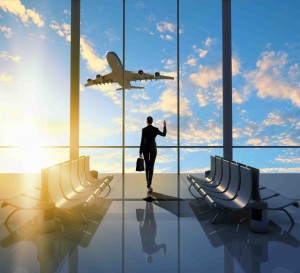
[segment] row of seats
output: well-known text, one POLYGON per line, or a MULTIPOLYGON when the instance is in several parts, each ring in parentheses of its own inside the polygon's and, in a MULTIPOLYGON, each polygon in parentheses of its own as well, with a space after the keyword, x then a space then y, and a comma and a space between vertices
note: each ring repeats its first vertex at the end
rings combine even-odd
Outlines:
MULTIPOLYGON (((227 208, 233 210, 242 210, 246 208, 255 206, 255 203, 263 201, 267 203, 267 209, 272 210, 283 210, 294 224, 294 220, 285 208, 291 205, 299 208, 299 203, 271 190, 264 187, 259 187, 259 169, 244 165, 238 162, 230 161, 218 156, 211 156, 211 169, 205 173, 205 177, 197 177, 189 174, 187 178, 190 183, 189 189, 192 195, 191 188, 193 186, 204 200, 211 206, 221 208, 227 208)), ((217 214, 212 221, 213 223, 219 214, 217 214)))
MULTIPOLYGON (((14 207, 17 209, 44 209, 46 210, 51 208, 66 209, 76 208, 81 206, 86 207, 90 206, 101 193, 103 193, 106 188, 110 191, 109 183, 113 180, 113 175, 109 175, 99 178, 94 178, 91 174, 89 164, 90 156, 82 156, 73 160, 69 160, 41 170, 41 186, 26 192, 18 196, 2 202, 1 207, 4 207, 9 205, 14 207)), ((6 221, 7 222, 12 215, 10 215, 6 221)))

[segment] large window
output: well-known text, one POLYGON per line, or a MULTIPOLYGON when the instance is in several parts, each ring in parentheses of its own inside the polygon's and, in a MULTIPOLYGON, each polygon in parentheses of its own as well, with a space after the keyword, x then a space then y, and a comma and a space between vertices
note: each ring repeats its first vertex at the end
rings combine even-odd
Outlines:
MULTIPOLYGON (((79 153, 93 155, 91 161, 92 167, 100 172, 135 173, 135 161, 138 154, 142 128, 146 126, 146 116, 153 116, 155 126, 161 129, 163 120, 168 122, 167 138, 157 138, 159 156, 155 166, 156 173, 199 172, 209 168, 209 155, 222 155, 223 142, 223 110, 222 23, 222 0, 180 1, 172 0, 148 2, 129 0, 116 0, 113 4, 108 0, 80 0, 80 62, 79 153), (137 72, 142 69, 145 73, 172 76, 174 80, 135 81, 130 84, 144 89, 122 89, 122 84, 102 84, 84 87, 87 80, 108 74, 111 70, 106 58, 107 52, 115 52, 126 70, 137 72)), ((70 76, 71 0, 57 1, 6 1, 0 1, 0 128, 1 172, 38 172, 41 168, 67 159, 70 146, 70 76), (30 159, 25 159, 30 150, 30 159)), ((232 51, 233 159, 262 168, 263 172, 296 172, 299 160, 298 151, 300 147, 300 126, 299 109, 300 105, 299 34, 297 20, 300 10, 300 2, 289 0, 278 4, 270 0, 262 1, 232 0, 232 51)))
POLYGON ((68 158, 68 153, 65 149, 47 150, 39 147, 44 146, 69 146, 69 123, 70 101, 69 97, 70 85, 70 1, 55 1, 55 5, 42 1, 1 1, 0 6, 0 118, 0 136, 1 156, 0 160, 1 172, 39 172, 41 168, 54 163, 68 158), (3 149, 9 146, 13 149, 3 149))
POLYGON ((248 1, 241 1, 232 1, 232 27, 233 63, 233 127, 234 146, 237 148, 241 146, 251 147, 262 147, 266 146, 270 148, 250 149, 234 149, 234 158, 238 158, 246 163, 259 167, 266 172, 294 172, 300 170, 294 166, 299 162, 298 150, 286 149, 290 146, 299 147, 300 141, 299 137, 300 129, 299 109, 300 105, 299 73, 300 51, 299 41, 300 35, 297 29, 297 17, 300 12, 300 3, 292 0, 279 3, 269 0, 263 2, 258 0, 248 1), (252 18, 255 13, 255 24, 252 18))

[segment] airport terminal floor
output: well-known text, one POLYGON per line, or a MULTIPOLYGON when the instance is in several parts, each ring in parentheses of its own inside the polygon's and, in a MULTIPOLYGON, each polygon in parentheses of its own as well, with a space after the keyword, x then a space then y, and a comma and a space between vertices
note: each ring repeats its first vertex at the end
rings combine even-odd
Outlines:
POLYGON ((244 214, 226 214, 214 224, 209 223, 216 211, 210 208, 202 200, 197 200, 189 194, 185 175, 180 174, 180 200, 177 196, 177 174, 155 174, 153 184, 154 191, 151 196, 147 196, 143 174, 126 174, 124 178, 124 199, 122 199, 122 176, 116 174, 111 184, 111 193, 105 198, 98 198, 92 206, 82 211, 87 219, 86 224, 77 210, 58 213, 54 231, 49 233, 39 233, 36 228, 36 211, 18 211, 5 223, 9 208, 1 208, 0 251, 0 273, 66 272, 138 273, 154 272, 175 273, 214 272, 250 272, 255 273, 264 272, 281 273, 300 272, 300 217, 298 209, 288 209, 295 221, 293 226, 283 212, 269 212, 269 231, 263 234, 255 233, 250 230, 248 220, 244 220, 244 214))

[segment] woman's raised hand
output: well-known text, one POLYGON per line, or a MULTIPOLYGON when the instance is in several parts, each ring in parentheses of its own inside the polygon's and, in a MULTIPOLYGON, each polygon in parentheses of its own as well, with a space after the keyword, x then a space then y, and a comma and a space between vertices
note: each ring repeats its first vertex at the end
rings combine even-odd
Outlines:
POLYGON ((163 124, 164 128, 165 127, 167 123, 166 122, 164 119, 163 124))

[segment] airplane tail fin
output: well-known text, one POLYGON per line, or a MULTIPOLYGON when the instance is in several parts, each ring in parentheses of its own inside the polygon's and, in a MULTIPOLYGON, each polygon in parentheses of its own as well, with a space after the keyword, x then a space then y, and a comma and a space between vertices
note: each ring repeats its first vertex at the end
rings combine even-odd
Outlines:
MULTIPOLYGON (((144 87, 138 86, 131 86, 124 89, 130 89, 128 90, 133 89, 144 89, 144 87)), ((115 90, 123 90, 123 87, 119 88, 115 90)))

